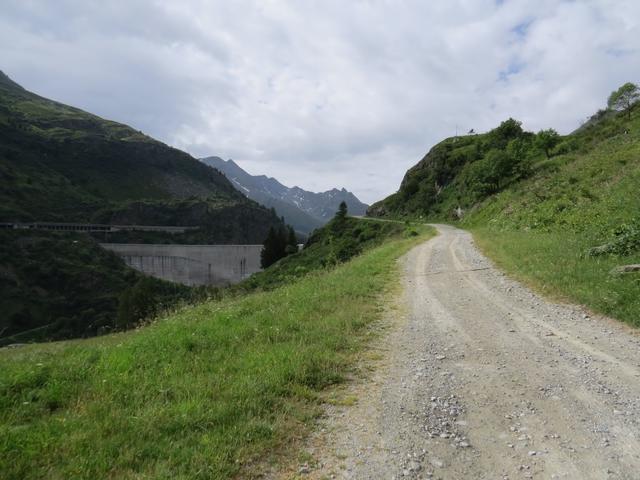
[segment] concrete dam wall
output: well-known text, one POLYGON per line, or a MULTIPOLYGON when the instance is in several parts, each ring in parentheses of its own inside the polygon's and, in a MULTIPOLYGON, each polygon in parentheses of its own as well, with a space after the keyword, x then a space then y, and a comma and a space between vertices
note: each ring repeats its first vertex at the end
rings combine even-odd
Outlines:
POLYGON ((237 283, 260 270, 260 253, 263 245, 175 245, 153 244, 117 244, 103 243, 102 247, 119 255, 131 267, 148 275, 158 278, 187 285, 210 285, 219 286, 237 283))

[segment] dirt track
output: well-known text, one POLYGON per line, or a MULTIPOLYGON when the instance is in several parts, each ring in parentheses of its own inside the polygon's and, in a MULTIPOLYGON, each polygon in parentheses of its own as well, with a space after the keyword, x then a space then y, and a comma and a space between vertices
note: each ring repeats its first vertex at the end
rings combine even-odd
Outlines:
POLYGON ((590 315, 580 308, 549 303, 500 273, 477 251, 468 232, 438 225, 440 235, 414 249, 402 259, 403 293, 398 306, 388 311, 393 328, 377 343, 383 359, 369 377, 351 386, 345 396, 358 399, 354 406, 329 407, 320 432, 307 445, 317 464, 300 470, 305 478, 393 479, 398 478, 487 479, 640 479, 640 335, 615 321, 590 315))

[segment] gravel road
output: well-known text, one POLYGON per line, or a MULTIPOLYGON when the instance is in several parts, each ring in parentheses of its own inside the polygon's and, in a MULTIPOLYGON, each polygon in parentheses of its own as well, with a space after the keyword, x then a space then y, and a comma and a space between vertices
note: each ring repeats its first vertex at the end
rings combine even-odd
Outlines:
POLYGON ((372 372, 349 387, 344 396, 357 400, 353 406, 331 406, 307 447, 313 461, 299 467, 298 474, 307 478, 396 479, 406 478, 475 479, 640 479, 640 336, 630 328, 609 319, 593 315, 579 307, 550 303, 501 273, 476 249, 469 233, 447 226, 437 226, 440 235, 410 251, 402 260, 403 294, 387 315, 392 326, 375 345, 381 358, 372 372))

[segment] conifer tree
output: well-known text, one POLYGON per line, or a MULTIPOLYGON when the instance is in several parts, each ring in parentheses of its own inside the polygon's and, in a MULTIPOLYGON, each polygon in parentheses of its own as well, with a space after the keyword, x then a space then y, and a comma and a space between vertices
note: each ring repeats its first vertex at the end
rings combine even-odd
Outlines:
POLYGON ((347 206, 345 201, 342 201, 339 205, 338 212, 337 210, 336 216, 335 214, 336 219, 342 219, 346 218, 347 212, 347 206))
POLYGON ((276 256, 277 244, 277 236, 274 228, 270 227, 266 238, 263 244, 263 247, 261 251, 261 268, 266 268, 272 264, 277 260, 276 256))
POLYGON ((288 236, 287 240, 286 251, 287 255, 295 253, 298 251, 298 244, 294 229, 290 226, 287 227, 288 232, 288 236))
POLYGON ((298 251, 297 246, 297 241, 293 227, 284 224, 277 228, 271 227, 263 244, 263 248, 261 252, 261 266, 263 269, 268 267, 282 258, 298 251))

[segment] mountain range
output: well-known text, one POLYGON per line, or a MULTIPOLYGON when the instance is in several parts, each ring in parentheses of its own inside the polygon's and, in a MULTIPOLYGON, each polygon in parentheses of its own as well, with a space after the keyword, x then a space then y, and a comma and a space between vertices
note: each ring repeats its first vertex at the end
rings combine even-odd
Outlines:
POLYGON ((352 193, 343 188, 339 189, 335 188, 324 192, 317 193, 308 191, 296 186, 291 188, 284 185, 274 178, 263 175, 251 175, 232 160, 224 160, 218 157, 213 156, 200 159, 204 163, 215 168, 224 174, 238 190, 248 197, 262 204, 272 208, 299 232, 307 234, 330 220, 335 214, 340 203, 344 201, 347 205, 349 213, 356 216, 364 215, 368 206, 362 202, 352 193))

